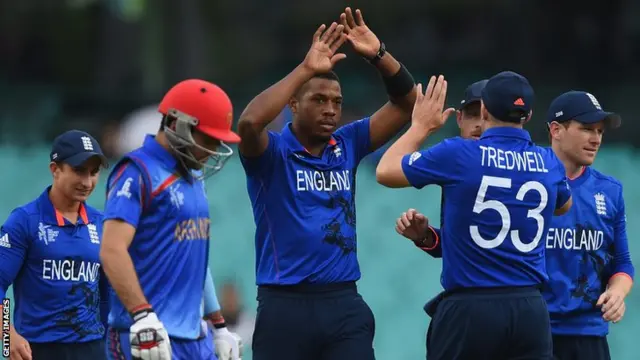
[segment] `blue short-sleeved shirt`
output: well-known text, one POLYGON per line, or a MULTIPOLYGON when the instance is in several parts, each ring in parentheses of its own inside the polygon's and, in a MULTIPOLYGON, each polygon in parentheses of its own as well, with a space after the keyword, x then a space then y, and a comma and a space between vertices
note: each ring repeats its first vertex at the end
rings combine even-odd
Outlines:
POLYGON ((255 237, 256 253, 256 275, 258 285, 287 285, 303 283, 316 283, 323 284, 358 280, 360 276, 357 256, 355 196, 357 167, 364 156, 371 152, 371 144, 369 130, 369 117, 341 127, 334 134, 321 156, 315 157, 305 150, 293 133, 291 123, 287 124, 281 133, 269 132, 269 146, 259 157, 240 157, 247 176, 247 186, 257 228, 255 237))
POLYGON ((547 280, 544 258, 544 239, 554 210, 565 204, 571 196, 563 165, 551 150, 536 146, 526 131, 518 128, 500 127, 486 130, 479 140, 469 140, 458 137, 446 140, 428 149, 405 156, 402 164, 404 173, 410 184, 417 188, 432 184, 439 184, 443 189, 444 200, 443 209, 442 248, 443 266, 442 285, 447 291, 458 288, 520 286, 539 285, 547 280))

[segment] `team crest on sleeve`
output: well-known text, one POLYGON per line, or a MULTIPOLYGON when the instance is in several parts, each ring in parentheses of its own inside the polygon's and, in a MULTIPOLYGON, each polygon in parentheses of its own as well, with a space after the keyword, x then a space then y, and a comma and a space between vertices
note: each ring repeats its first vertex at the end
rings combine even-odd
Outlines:
POLYGON ((411 165, 421 157, 421 156, 420 152, 416 152, 412 153, 409 159, 409 165, 411 165))
POLYGON ((55 242, 56 239, 59 233, 59 231, 54 230, 50 228, 50 225, 44 225, 41 221, 38 226, 38 239, 44 242, 46 246, 47 245, 51 242, 55 242))
POLYGON ((607 213, 605 196, 601 193, 598 193, 594 195, 594 197, 597 215, 606 215, 607 213))
POLYGON ((117 191, 116 196, 119 197, 125 196, 123 197, 130 198, 131 196, 130 187, 133 180, 131 177, 128 177, 123 184, 120 190, 117 191))

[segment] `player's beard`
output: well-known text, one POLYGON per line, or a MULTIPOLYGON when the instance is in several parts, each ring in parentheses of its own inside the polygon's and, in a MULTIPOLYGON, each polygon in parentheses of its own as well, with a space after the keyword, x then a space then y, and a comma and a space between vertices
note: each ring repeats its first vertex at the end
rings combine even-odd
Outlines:
POLYGON ((324 144, 330 141, 331 138, 333 133, 327 134, 323 133, 317 134, 319 133, 315 133, 312 137, 312 141, 319 144, 324 144))
MULTIPOLYGON (((203 162, 196 159, 193 155, 190 150, 186 149, 181 152, 175 153, 180 159, 182 164, 186 170, 201 170, 205 164, 203 162)), ((206 162, 209 157, 203 160, 206 162)))

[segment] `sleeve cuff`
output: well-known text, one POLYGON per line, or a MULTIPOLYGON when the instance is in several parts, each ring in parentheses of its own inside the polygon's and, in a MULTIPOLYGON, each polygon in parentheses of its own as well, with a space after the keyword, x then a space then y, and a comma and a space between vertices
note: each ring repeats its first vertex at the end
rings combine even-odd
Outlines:
POLYGON ((433 227, 429 226, 428 229, 433 235, 435 240, 433 246, 429 247, 420 247, 422 250, 429 251, 436 249, 438 246, 440 241, 437 233, 433 227))

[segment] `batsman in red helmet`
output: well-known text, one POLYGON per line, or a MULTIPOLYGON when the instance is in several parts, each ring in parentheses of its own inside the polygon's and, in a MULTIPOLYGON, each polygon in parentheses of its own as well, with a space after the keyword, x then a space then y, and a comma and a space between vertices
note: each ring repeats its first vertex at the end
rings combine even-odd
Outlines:
POLYGON ((148 135, 141 147, 125 155, 114 168, 108 179, 104 228, 100 256, 106 274, 115 291, 112 295, 107 338, 108 355, 110 359, 175 360, 216 359, 216 351, 221 360, 240 359, 240 338, 226 329, 214 291, 213 296, 204 291, 208 268, 210 214, 204 183, 204 179, 220 170, 233 152, 227 143, 237 143, 241 139, 231 130, 232 118, 232 104, 225 92, 213 83, 193 79, 178 83, 165 95, 158 109, 163 116, 160 129, 155 136, 148 135), (202 300, 209 311, 205 317, 214 324, 213 339, 203 320, 202 300))

